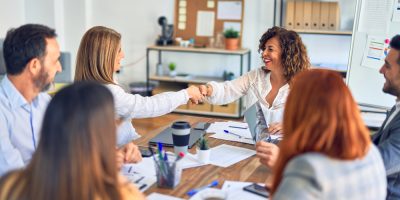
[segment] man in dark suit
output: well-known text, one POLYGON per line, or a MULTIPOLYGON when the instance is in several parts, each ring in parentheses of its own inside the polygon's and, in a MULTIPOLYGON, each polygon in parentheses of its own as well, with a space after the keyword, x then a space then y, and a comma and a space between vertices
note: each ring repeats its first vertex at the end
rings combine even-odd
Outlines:
POLYGON ((384 75, 385 81, 383 88, 383 92, 390 94, 397 97, 395 107, 394 105, 378 132, 373 136, 373 141, 378 147, 381 153, 386 170, 388 185, 387 199, 400 199, 400 34, 392 38, 390 45, 391 48, 385 60, 385 64, 381 68, 379 72, 384 75))

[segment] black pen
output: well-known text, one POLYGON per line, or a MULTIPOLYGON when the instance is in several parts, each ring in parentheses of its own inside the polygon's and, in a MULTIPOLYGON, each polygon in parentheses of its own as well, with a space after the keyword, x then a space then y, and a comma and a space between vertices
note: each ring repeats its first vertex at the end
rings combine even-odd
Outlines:
POLYGON ((141 177, 134 182, 134 183, 138 183, 146 177, 143 176, 141 177))
POLYGON ((148 184, 144 184, 140 186, 139 189, 140 190, 144 189, 147 185, 148 184))
POLYGON ((243 129, 247 129, 247 127, 243 127, 235 126, 227 126, 231 128, 243 129))

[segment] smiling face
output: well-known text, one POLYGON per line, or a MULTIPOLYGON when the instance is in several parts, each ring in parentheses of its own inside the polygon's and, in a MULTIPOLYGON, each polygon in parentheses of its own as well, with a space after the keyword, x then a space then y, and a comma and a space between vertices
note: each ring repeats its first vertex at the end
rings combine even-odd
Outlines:
POLYGON ((59 60, 60 58, 60 49, 58 44, 55 38, 50 38, 46 39, 46 52, 44 57, 40 59, 39 63, 41 68, 40 68, 39 72, 34 78, 34 82, 36 86, 36 87, 40 89, 40 91, 44 91, 48 90, 51 84, 54 80, 54 78, 57 72, 61 72, 62 68, 59 60))
POLYGON ((385 60, 385 63, 381 68, 379 72, 384 75, 385 81, 383 88, 383 92, 393 95, 399 98, 400 96, 400 65, 399 61, 400 51, 399 51, 395 49, 391 49, 385 60))
POLYGON ((114 72, 118 71, 119 70, 120 70, 121 65, 120 61, 121 63, 121 61, 125 56, 125 55, 121 47, 121 43, 120 45, 119 43, 118 50, 115 60, 114 65, 114 72))
POLYGON ((281 61, 282 50, 280 46, 280 43, 276 36, 270 39, 265 43, 265 49, 262 53, 262 59, 264 63, 266 68, 271 71, 278 70, 282 70, 282 59, 281 61))

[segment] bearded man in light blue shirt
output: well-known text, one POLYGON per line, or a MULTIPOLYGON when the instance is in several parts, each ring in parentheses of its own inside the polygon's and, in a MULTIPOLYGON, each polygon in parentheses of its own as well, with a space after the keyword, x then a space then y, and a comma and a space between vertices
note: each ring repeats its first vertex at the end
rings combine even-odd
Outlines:
POLYGON ((60 49, 56 39, 56 35, 55 30, 42 25, 34 24, 28 24, 17 28, 9 30, 5 39, 3 46, 3 52, 7 74, 0 82, 0 176, 10 170, 22 167, 29 163, 31 157, 37 146, 40 134, 39 134, 44 112, 50 99, 49 95, 43 92, 49 88, 54 79, 56 73, 61 71, 61 65, 59 61, 60 55, 60 49))

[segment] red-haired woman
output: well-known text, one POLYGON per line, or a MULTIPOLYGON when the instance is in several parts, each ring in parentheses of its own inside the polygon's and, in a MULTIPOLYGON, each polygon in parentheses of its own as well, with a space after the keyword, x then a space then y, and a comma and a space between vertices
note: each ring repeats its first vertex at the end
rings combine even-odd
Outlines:
POLYGON ((284 138, 280 144, 281 150, 277 162, 274 167, 274 179, 271 190, 274 199, 385 199, 386 193, 386 174, 378 149, 371 143, 369 132, 361 119, 359 110, 349 90, 344 83, 341 76, 335 72, 326 70, 311 70, 297 74, 293 81, 293 86, 286 102, 283 124, 284 138))

